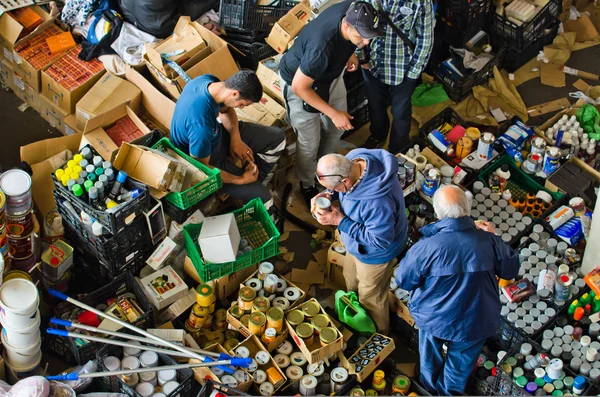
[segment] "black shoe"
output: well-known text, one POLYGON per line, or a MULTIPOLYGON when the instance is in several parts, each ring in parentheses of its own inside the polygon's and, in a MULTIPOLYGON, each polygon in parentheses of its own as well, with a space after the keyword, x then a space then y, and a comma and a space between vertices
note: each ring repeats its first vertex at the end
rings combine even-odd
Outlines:
POLYGON ((379 148, 379 146, 383 144, 383 141, 378 140, 376 139, 372 136, 370 136, 367 140, 361 147, 367 149, 372 149, 379 148))
POLYGON ((304 188, 301 184, 300 189, 301 193, 305 201, 307 207, 310 209, 312 197, 313 199, 319 192, 315 186, 314 185, 308 188, 304 188))

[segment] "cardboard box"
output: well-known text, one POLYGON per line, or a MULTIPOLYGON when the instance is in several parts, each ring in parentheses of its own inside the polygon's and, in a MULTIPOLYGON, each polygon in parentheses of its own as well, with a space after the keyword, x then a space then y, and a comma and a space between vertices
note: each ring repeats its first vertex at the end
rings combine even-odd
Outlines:
MULTIPOLYGON (((207 378, 212 380, 216 382, 222 383, 219 377, 213 373, 209 367, 196 367, 198 368, 193 368, 195 380, 202 385, 204 385, 207 378)), ((247 380, 243 382, 239 382, 235 389, 242 392, 247 392, 254 383, 254 379, 252 375, 244 368, 240 368, 246 375, 247 380)), ((221 344, 214 344, 204 349, 211 352, 216 352, 220 353, 229 354, 223 347, 221 344)), ((190 362, 193 362, 193 359, 190 359, 190 362)))
POLYGON ((54 18, 39 6, 35 5, 29 7, 32 10, 42 18, 44 22, 29 34, 21 38, 20 37, 24 27, 8 12, 3 13, 0 17, 0 44, 2 44, 4 52, 4 57, 12 61, 12 53, 15 47, 22 42, 27 40, 41 31, 48 25, 53 23, 54 18))
POLYGON ((129 82, 111 74, 105 74, 76 104, 76 128, 83 130, 89 120, 105 113, 121 105, 126 104, 136 113, 139 109, 141 93, 139 88, 129 82))
POLYGON ((329 246, 327 261, 327 275, 329 284, 335 286, 337 289, 346 290, 346 283, 343 274, 343 270, 346 259, 346 252, 342 242, 336 240, 329 246), (342 254, 340 248, 345 250, 342 254))
POLYGON ((234 215, 229 213, 213 217, 206 218, 202 225, 199 237, 199 244, 204 261, 212 263, 223 263, 235 261, 239 247, 240 241, 240 235, 234 215))
POLYGON ((168 237, 173 240, 176 244, 184 245, 184 240, 183 227, 191 223, 194 224, 199 224, 205 221, 205 217, 199 209, 187 218, 183 224, 180 224, 172 220, 169 230, 168 237))
POLYGON ((370 374, 394 351, 395 347, 394 340, 381 334, 375 333, 362 345, 355 352, 350 358, 346 359, 343 354, 339 354, 340 360, 343 367, 347 369, 350 375, 356 375, 356 379, 360 382, 365 381, 370 374), (372 350, 372 355, 374 355, 366 365, 361 365, 361 361, 365 359, 358 354, 363 349, 372 350), (375 347, 371 349, 366 348, 370 345, 375 347))
MULTIPOLYGON (((222 301, 224 301, 231 295, 239 289, 240 281, 248 278, 257 269, 257 265, 253 265, 251 266, 212 281, 210 281, 215 283, 214 287, 217 292, 217 298, 222 301)), ((193 279, 200 284, 202 281, 190 258, 186 256, 184 264, 184 271, 193 279)))
MULTIPOLYGON (((75 113, 76 109, 76 105, 91 88, 105 73, 104 69, 99 70, 95 75, 89 74, 89 78, 82 84, 71 90, 67 89, 47 73, 54 67, 62 67, 62 60, 59 60, 42 72, 41 76, 42 86, 42 95, 51 100, 54 104, 70 114, 75 113)), ((80 51, 79 47, 65 55, 65 61, 68 60, 69 64, 75 66, 73 59, 77 62, 86 63, 76 58, 80 51)), ((99 61, 94 61, 95 67, 99 61)))
MULTIPOLYGON (((187 75, 192 79, 205 74, 211 74, 222 80, 226 79, 237 72, 238 68, 229 50, 227 43, 209 30, 205 28, 197 22, 192 22, 188 24, 196 30, 208 46, 201 51, 191 60, 193 64, 186 71, 187 75)), ((177 75, 174 79, 166 75, 158 68, 154 64, 161 64, 160 59, 156 59, 156 54, 149 53, 150 61, 146 60, 146 65, 157 84, 165 90, 171 98, 176 99, 179 97, 186 83, 181 76, 177 75)), ((180 17, 185 19, 190 17, 180 17)))
POLYGON ((195 288, 191 288, 186 295, 183 296, 171 305, 159 315, 159 319, 161 323, 165 323, 174 320, 180 316, 192 307, 196 302, 196 293, 195 288))
POLYGON ((146 296, 158 310, 160 310, 170 305, 188 294, 188 287, 170 265, 164 268, 145 277, 140 281, 146 296))
MULTIPOLYGON (((246 339, 236 346, 236 348, 232 351, 228 353, 234 354, 236 349, 241 346, 246 347, 250 353, 250 357, 254 357, 258 351, 267 351, 262 345, 258 339, 255 335, 251 335, 246 339)), ((271 368, 275 368, 279 373, 282 377, 280 384, 274 385, 274 392, 276 392, 287 382, 287 378, 284 373, 274 361, 269 353, 269 362, 263 365, 259 364, 258 368, 266 372, 271 368)), ((256 383, 254 387, 258 387, 256 383)))
POLYGON ((126 79, 141 91, 141 103, 147 114, 162 130, 168 133, 170 129, 175 107, 175 102, 164 94, 149 82, 150 74, 147 69, 142 70, 149 76, 146 77, 132 67, 127 66, 126 71, 126 79))
POLYGON ((543 138, 548 145, 552 145, 552 141, 548 138, 545 135, 546 130, 554 125, 557 121, 561 119, 563 115, 571 116, 576 114, 579 108, 574 108, 570 109, 565 109, 557 113, 540 126, 534 128, 536 135, 543 138))
POLYGON ((61 109, 57 107, 46 98, 40 95, 40 114, 52 127, 58 129, 63 135, 66 132, 65 127, 65 120, 68 114, 61 109))
POLYGON ((389 291, 389 307, 391 312, 395 314, 402 319, 411 326, 414 326, 415 322, 406 304, 401 300, 391 291, 389 291))
POLYGON ((178 250, 176 250, 177 244, 167 236, 159 245, 151 255, 146 261, 146 264, 155 270, 158 270, 167 265, 167 264, 175 255, 178 250))
POLYGON ((9 59, 12 63, 12 53, 9 51, 0 43, 0 61, 7 58, 7 55, 9 55, 9 59))
POLYGON ((78 129, 76 125, 76 118, 74 114, 71 114, 66 117, 64 121, 65 127, 65 135, 83 134, 83 130, 82 129, 78 129))
MULTIPOLYGON (((106 160, 112 162, 116 158, 119 148, 105 131, 115 125, 116 121, 123 117, 128 116, 144 135, 148 134, 150 131, 127 104, 122 104, 117 107, 89 120, 86 124, 83 130, 84 136, 84 140, 88 143, 106 160)), ((134 144, 144 139, 143 136, 128 143, 134 144)))
POLYGON ((241 109, 235 109, 239 119, 242 121, 252 122, 267 126, 287 126, 285 108, 266 94, 264 94, 259 103, 254 103, 241 109))
POLYGON ((279 63, 283 55, 279 55, 277 56, 260 61, 257 68, 256 73, 267 95, 279 102, 280 106, 285 104, 281 79, 278 72, 279 67, 279 63))
POLYGON ((305 25, 313 18, 312 8, 308 0, 303 0, 278 21, 274 25, 266 41, 272 48, 280 54, 282 54, 287 50, 290 43, 300 32, 305 25))
POLYGON ((160 54, 177 53, 168 59, 176 63, 185 71, 195 64, 205 56, 201 52, 208 47, 198 31, 192 25, 189 17, 183 15, 179 20, 174 29, 174 33, 156 46, 145 44, 145 49, 144 60, 150 63, 164 76, 170 79, 178 78, 178 74, 168 64, 164 64, 160 54))
MULTIPOLYGON (((293 340, 310 364, 321 361, 323 361, 332 355, 343 349, 343 336, 330 320, 330 325, 335 329, 338 334, 338 338, 333 342, 323 347, 322 347, 319 339, 317 337, 311 346, 307 346, 304 342, 296 333, 294 327, 286 320, 286 324, 293 340)), ((328 315, 320 305, 317 300, 313 298, 306 302, 314 302, 319 304, 321 314, 328 315)))
POLYGON ((5 58, 0 64, 1 65, 0 72, 0 82, 5 86, 9 88, 14 89, 14 75, 13 66, 11 61, 5 58))
POLYGON ((113 163, 114 168, 125 171, 131 177, 161 192, 166 192, 168 187, 176 172, 177 164, 174 162, 143 147, 127 143, 123 143, 113 163))
POLYGON ((28 104, 34 110, 39 113, 40 111, 40 95, 37 91, 27 84, 23 82, 19 76, 15 75, 13 77, 13 90, 16 96, 20 98, 24 102, 28 104))

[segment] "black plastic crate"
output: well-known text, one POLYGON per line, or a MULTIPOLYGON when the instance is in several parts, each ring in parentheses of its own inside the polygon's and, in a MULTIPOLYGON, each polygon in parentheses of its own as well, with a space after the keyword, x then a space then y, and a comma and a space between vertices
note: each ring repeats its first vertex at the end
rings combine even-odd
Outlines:
POLYGON ((221 0, 220 5, 220 25, 226 28, 231 28, 243 30, 251 30, 267 32, 272 28, 272 26, 292 8, 289 3, 282 0, 275 1, 267 6, 261 6, 250 0, 221 0))
POLYGON ((419 330, 417 327, 409 325, 407 322, 393 313, 390 313, 390 317, 391 327, 392 333, 396 335, 407 347, 415 352, 419 352, 419 330))
POLYGON ((346 87, 347 91, 347 109, 351 110, 358 109, 362 107, 367 105, 368 101, 366 94, 366 91, 361 79, 360 83, 356 84, 352 87, 346 87))
POLYGON ((549 0, 547 4, 529 21, 519 25, 511 21, 503 15, 500 15, 495 12, 491 12, 488 25, 488 33, 492 36, 496 36, 496 38, 504 40, 507 45, 517 50, 523 50, 539 38, 540 32, 552 22, 560 13, 562 9, 562 2, 559 0, 549 0))
POLYGON ((112 235, 94 236, 80 220, 75 218, 69 211, 64 208, 57 198, 57 209, 63 220, 63 226, 67 235, 72 239, 85 246, 96 255, 101 262, 106 265, 111 273, 117 274, 140 258, 145 260, 151 253, 153 247, 146 219, 143 215, 136 216, 132 222, 116 235, 112 235))
MULTIPOLYGON (((129 190, 137 188, 142 191, 137 197, 130 200, 125 204, 121 204, 110 211, 94 209, 91 205, 77 197, 60 182, 53 172, 52 176, 55 187, 54 192, 58 197, 56 201, 62 203, 63 200, 68 200, 77 212, 85 212, 101 224, 112 234, 116 234, 127 226, 131 221, 132 215, 136 217, 142 214, 148 207, 150 203, 150 196, 148 187, 145 184, 134 181, 129 177, 123 186, 129 190)), ((100 156, 90 145, 86 145, 92 152, 94 156, 100 156)), ((64 168, 65 163, 59 168, 64 168)))
POLYGON ((361 128, 370 122, 370 117, 368 105, 364 103, 361 105, 359 104, 358 108, 353 109, 349 109, 348 113, 354 117, 351 121, 352 126, 354 127, 352 131, 355 131, 361 128))
POLYGON ((76 364, 74 356, 69 342, 67 338, 59 336, 49 334, 42 332, 42 344, 43 354, 49 353, 54 356, 58 358, 63 362, 73 365, 76 364))
POLYGON ((264 40, 268 35, 269 32, 265 32, 250 30, 237 29, 229 27, 225 27, 225 36, 221 36, 227 41, 232 40, 232 41, 249 43, 260 42, 264 42, 264 40))
MULTIPOLYGON (((153 307, 142 290, 135 278, 131 273, 125 273, 118 276, 111 282, 107 285, 82 297, 77 297, 78 300, 92 307, 96 307, 100 304, 105 304, 107 300, 115 297, 124 293, 131 293, 135 295, 138 304, 144 313, 133 325, 139 328, 146 329, 154 326, 153 307)), ((76 362, 80 365, 84 365, 88 361, 95 358, 96 353, 104 346, 102 343, 92 342, 85 342, 81 340, 73 338, 68 339, 76 362)), ((77 308, 70 303, 64 302, 57 305, 54 310, 56 317, 68 320, 70 313, 77 308)))
MULTIPOLYGON (((534 58, 543 50, 544 46, 552 44, 552 43, 558 32, 560 21, 555 19, 548 27, 540 31, 541 36, 523 50, 517 50, 509 46, 506 46, 503 60, 501 64, 503 69, 510 73, 514 72, 534 58)), ((491 41, 492 46, 505 45, 505 41, 492 36, 491 41)))
POLYGON ((241 56, 236 56, 237 61, 239 62, 241 66, 253 70, 257 68, 259 62, 263 60, 277 55, 277 52, 269 45, 263 41, 259 41, 251 43, 247 43, 243 41, 239 41, 226 38, 228 42, 242 52, 246 56, 242 56, 239 54, 235 54, 241 56))
MULTIPOLYGON (((165 397, 183 397, 192 396, 193 389, 192 381, 194 377, 193 370, 189 368, 176 370, 176 380, 180 384, 174 391, 165 397)), ((101 382, 108 391, 116 393, 122 393, 132 397, 142 397, 134 389, 121 380, 120 376, 105 376, 100 378, 101 382)), ((95 357, 99 371, 108 371, 104 364, 103 357, 110 356, 114 356, 119 358, 123 357, 122 347, 118 346, 106 346, 97 352, 95 357)), ((179 364, 168 355, 161 353, 157 353, 159 358, 159 366, 174 365, 179 364)))
POLYGON ((438 3, 437 14, 437 21, 435 29, 438 36, 455 47, 462 47, 467 41, 484 28, 488 15, 493 3, 489 0, 477 0, 473 1, 459 0, 445 0, 438 3))
POLYGON ((495 57, 488 62, 482 69, 469 75, 459 78, 450 73, 447 69, 443 68, 441 62, 435 70, 435 78, 443 84, 446 92, 451 99, 456 102, 459 102, 471 93, 473 87, 480 85, 485 84, 492 75, 493 67, 499 65, 502 59, 505 48, 501 48, 495 53, 495 57))

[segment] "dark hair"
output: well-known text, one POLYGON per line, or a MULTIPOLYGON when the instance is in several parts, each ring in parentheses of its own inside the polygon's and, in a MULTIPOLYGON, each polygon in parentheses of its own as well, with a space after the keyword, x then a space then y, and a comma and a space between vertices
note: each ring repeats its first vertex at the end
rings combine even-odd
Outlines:
POLYGON ((241 70, 224 81, 224 84, 226 88, 239 91, 240 95, 240 99, 247 100, 254 102, 259 102, 262 97, 263 93, 262 85, 256 74, 250 70, 241 70))

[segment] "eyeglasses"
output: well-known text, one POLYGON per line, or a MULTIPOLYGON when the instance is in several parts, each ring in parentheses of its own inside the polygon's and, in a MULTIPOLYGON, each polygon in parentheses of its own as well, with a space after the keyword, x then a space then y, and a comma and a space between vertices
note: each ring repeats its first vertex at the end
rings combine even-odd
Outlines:
POLYGON ((331 177, 339 177, 341 181, 342 180, 347 177, 344 176, 339 174, 321 175, 319 175, 318 172, 315 172, 315 174, 316 178, 320 181, 322 178, 331 177))

